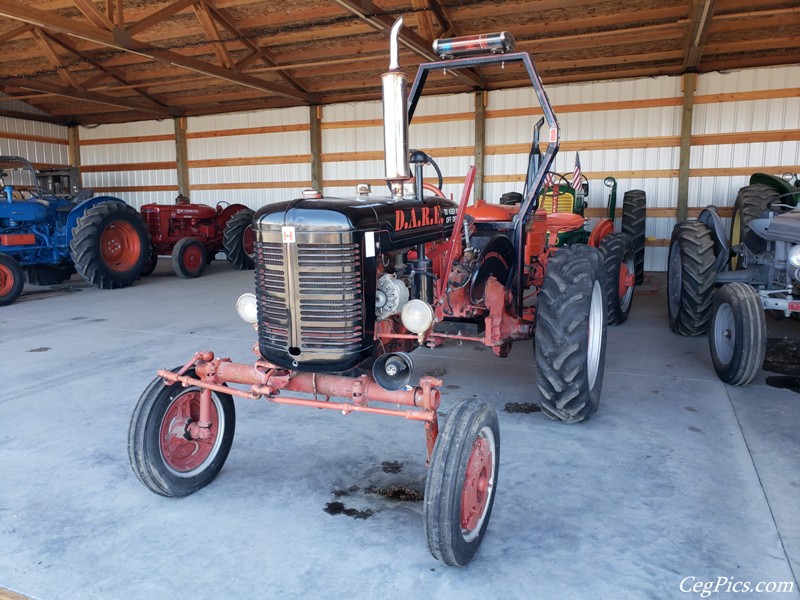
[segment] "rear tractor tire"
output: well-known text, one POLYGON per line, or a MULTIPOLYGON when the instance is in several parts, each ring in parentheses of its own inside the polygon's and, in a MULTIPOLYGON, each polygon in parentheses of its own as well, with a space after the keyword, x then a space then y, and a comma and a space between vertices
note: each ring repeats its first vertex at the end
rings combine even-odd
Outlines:
POLYGON ((746 385, 752 381, 762 366, 766 352, 767 332, 766 320, 760 298, 756 290, 748 285, 736 282, 724 285, 716 294, 713 307, 713 314, 708 336, 713 365, 719 378, 726 383, 733 385, 746 385))
POLYGON ((613 233, 608 235, 600 242, 599 249, 603 255, 607 286, 606 293, 606 302, 608 318, 608 325, 619 325, 627 320, 631 309, 634 291, 635 265, 634 253, 628 235, 624 233, 613 233))
POLYGON ((6 306, 12 304, 18 298, 22 291, 24 286, 24 275, 23 270, 18 261, 8 255, 0 254, 0 306, 6 306))
POLYGON ((603 377, 607 337, 606 280, 602 254, 595 248, 581 244, 560 248, 548 261, 546 275, 538 296, 537 327, 534 342, 535 357, 538 371, 537 386, 541 394, 541 410, 550 418, 568 423, 576 423, 588 419, 598 409, 603 377))
POLYGON ((172 256, 172 263, 174 271, 179 277, 187 279, 200 277, 202 274, 207 264, 207 252, 204 246, 197 239, 188 237, 179 240, 173 249, 172 256))
POLYGON ((642 190, 628 190, 623 197, 621 231, 630 236, 635 262, 635 281, 637 285, 643 283, 644 277, 645 238, 646 222, 646 193, 642 190))
POLYGON ((709 227, 698 221, 688 221, 676 224, 671 237, 668 264, 668 276, 667 295, 669 324, 673 332, 685 336, 693 336, 702 335, 707 331, 711 314, 716 274, 714 270, 714 243, 709 227))
POLYGON ((430 552, 437 559, 450 566, 464 566, 473 558, 486 532, 493 506, 499 466, 500 439, 497 415, 492 407, 480 401, 462 401, 452 408, 434 446, 426 481, 423 514, 424 531, 430 552))
MULTIPOLYGON (((143 485, 155 493, 167 497, 188 496, 214 480, 224 465, 232 445, 235 428, 235 406, 231 395, 214 391, 210 394, 212 399, 210 437, 206 439, 192 439, 187 425, 199 421, 201 389, 195 386, 184 387, 180 384, 168 385, 158 376, 143 393, 134 411, 129 429, 128 442, 129 459, 134 473, 143 485)), ((192 368, 185 375, 195 378, 196 374, 192 368)))
POLYGON ((140 214, 132 207, 121 202, 109 201, 91 207, 79 218, 73 232, 73 237, 70 243, 70 252, 77 271, 87 282, 103 289, 115 289, 129 286, 140 278, 151 246, 151 237, 140 214))
MULTIPOLYGON (((741 188, 738 193, 734 204, 730 236, 732 248, 742 243, 746 244, 749 250, 756 255, 766 250, 766 241, 756 234, 752 233, 749 225, 752 220, 761 217, 766 213, 771 202, 778 199, 780 193, 775 189, 765 184, 753 184, 741 188)), ((731 259, 733 270, 739 268, 739 259, 736 254, 732 254, 731 259)))
POLYGON ((233 215, 226 223, 223 234, 223 245, 227 259, 233 267, 239 270, 252 270, 254 266, 254 234, 252 221, 255 212, 248 210, 241 210, 233 215))

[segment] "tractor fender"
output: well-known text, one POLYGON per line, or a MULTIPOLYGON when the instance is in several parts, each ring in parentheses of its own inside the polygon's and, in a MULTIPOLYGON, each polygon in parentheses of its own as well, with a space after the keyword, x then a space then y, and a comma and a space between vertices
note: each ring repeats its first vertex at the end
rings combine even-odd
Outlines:
MULTIPOLYGON (((221 230, 223 230, 229 219, 235 214, 243 210, 251 210, 245 205, 237 203, 229 205, 219 212, 216 218, 217 227, 221 230)), ((219 204, 217 208, 219 209, 219 204)))
POLYGON ((73 230, 76 225, 79 218, 83 216, 88 209, 98 204, 106 202, 119 202, 124 204, 125 202, 119 198, 108 196, 98 196, 81 202, 71 210, 67 218, 66 229, 66 243, 68 247, 73 235, 73 230))
POLYGON ((703 209, 698 217, 698 221, 704 224, 710 230, 714 244, 715 263, 714 266, 715 272, 720 272, 726 269, 730 256, 730 249, 724 224, 718 214, 716 206, 710 206, 703 209))

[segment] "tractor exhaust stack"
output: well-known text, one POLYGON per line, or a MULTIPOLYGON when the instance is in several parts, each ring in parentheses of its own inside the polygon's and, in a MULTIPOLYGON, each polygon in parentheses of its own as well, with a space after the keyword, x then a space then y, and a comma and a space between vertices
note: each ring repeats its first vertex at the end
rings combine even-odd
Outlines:
POLYGON ((393 198, 400 199, 403 194, 403 183, 411 178, 408 160, 409 156, 407 93, 407 76, 399 68, 399 35, 404 19, 400 17, 392 26, 390 38, 390 60, 389 71, 382 75, 383 114, 384 118, 385 178, 390 187, 393 198))

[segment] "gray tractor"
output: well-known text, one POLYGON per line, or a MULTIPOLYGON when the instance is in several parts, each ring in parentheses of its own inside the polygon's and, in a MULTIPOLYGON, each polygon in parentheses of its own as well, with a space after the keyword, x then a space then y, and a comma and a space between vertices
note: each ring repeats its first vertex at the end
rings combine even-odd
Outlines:
POLYGON ((780 318, 800 315, 800 180, 797 175, 786 174, 781 178, 758 173, 752 176, 749 185, 740 189, 735 203, 729 236, 715 206, 709 206, 702 211, 697 220, 678 223, 673 230, 670 244, 668 268, 668 312, 670 327, 677 334, 691 336, 707 333, 714 367, 721 381, 735 385, 746 385, 752 381, 764 362, 767 336, 765 310, 780 318))

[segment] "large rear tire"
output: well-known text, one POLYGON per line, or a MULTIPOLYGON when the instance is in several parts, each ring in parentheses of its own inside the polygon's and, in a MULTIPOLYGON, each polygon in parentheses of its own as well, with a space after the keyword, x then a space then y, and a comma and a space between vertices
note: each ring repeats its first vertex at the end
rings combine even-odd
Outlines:
POLYGON ((252 221, 254 214, 252 210, 241 210, 233 215, 226 223, 223 234, 223 245, 227 259, 233 267, 239 270, 252 270, 254 266, 254 235, 252 221))
POLYGON ((619 325, 627 320, 631 309, 634 290, 634 279, 635 259, 629 236, 624 233, 612 233, 603 238, 598 248, 603 255, 606 280, 606 301, 608 320, 608 325, 619 325))
POLYGON ((766 319, 760 298, 755 289, 748 285, 736 282, 724 285, 717 293, 714 302, 712 319, 708 337, 713 364, 718 377, 723 381, 732 385, 746 385, 753 380, 763 364, 766 350, 767 334, 766 319))
POLYGON ((73 232, 73 237, 70 243, 70 252, 77 271, 86 281, 103 289, 115 289, 129 286, 141 277, 142 271, 147 258, 151 243, 150 235, 140 214, 130 206, 122 202, 111 201, 101 203, 90 208, 79 218, 73 232))
POLYGON ((715 280, 714 261, 714 243, 709 227, 698 221, 687 221, 675 225, 671 237, 668 264, 668 276, 667 295, 669 324, 673 332, 685 336, 695 336, 704 334, 707 330, 711 316, 715 280))
MULTIPOLYGON (((731 248, 744 242, 752 253, 758 254, 766 250, 766 241, 756 234, 752 232, 749 225, 752 220, 761 217, 767 212, 769 204, 778 198, 780 194, 776 189, 764 184, 755 184, 742 187, 739 191, 734 206, 730 232, 731 248)), ((732 269, 736 270, 740 264, 737 254, 731 254, 732 269)))
POLYGON ((12 304, 20 295, 24 286, 24 275, 23 270, 18 261, 8 255, 0 254, 0 306, 4 306, 12 304))
POLYGON ((581 244, 560 248, 548 261, 546 275, 539 294, 536 318, 537 326, 534 342, 535 357, 538 370, 537 385, 542 397, 541 404, 542 412, 554 419, 569 423, 577 423, 587 419, 598 409, 603 378, 607 329, 605 273, 602 254, 595 248, 581 244))
POLYGON ((473 558, 486 532, 494 501, 499 464, 500 438, 497 415, 492 407, 480 401, 461 401, 452 408, 434 446, 426 481, 423 512, 424 531, 430 552, 435 558, 450 566, 464 566, 473 558))
MULTIPOLYGON (((235 429, 235 407, 232 396, 214 391, 212 397, 210 437, 206 440, 192 439, 188 431, 188 425, 199 421, 201 389, 195 386, 185 387, 179 384, 167 385, 162 378, 156 377, 142 394, 134 410, 129 428, 128 449, 131 466, 138 479, 149 489, 159 495, 171 497, 189 495, 213 481, 223 467, 231 448, 235 429)), ((196 377, 196 372, 192 369, 185 373, 190 377, 196 377)))
POLYGON ((635 262, 635 284, 641 284, 644 279, 645 235, 646 227, 646 193, 642 190, 630 190, 624 193, 623 199, 621 231, 630 236, 635 262))

